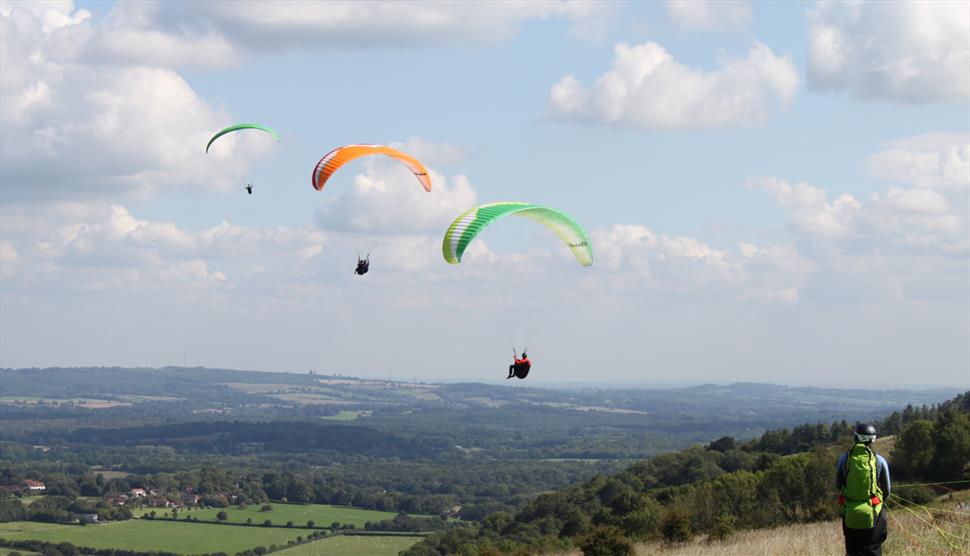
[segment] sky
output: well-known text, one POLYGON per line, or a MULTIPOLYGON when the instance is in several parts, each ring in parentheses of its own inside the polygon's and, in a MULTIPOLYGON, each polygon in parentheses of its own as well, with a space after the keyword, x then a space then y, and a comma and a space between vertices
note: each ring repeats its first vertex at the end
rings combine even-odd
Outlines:
POLYGON ((970 386, 970 2, 325 2, 0 2, 0 366, 201 366, 450 381, 504 379, 513 347, 528 348, 535 367, 527 382, 684 383, 751 381, 809 385, 970 386), (486 229, 455 266, 441 256, 441 240, 451 220, 475 205, 497 201, 524 201, 559 208, 583 225, 591 238, 595 264, 582 268, 558 238, 532 220, 510 217, 486 229), (359 158, 340 169, 320 193, 309 184, 314 165, 330 149, 352 143, 390 144, 427 165, 434 188, 427 194, 403 165, 386 157, 359 158), (215 131, 238 122, 264 123, 280 133, 280 142, 257 130, 229 134, 203 151, 215 131), (371 253, 371 273, 353 275, 357 253, 371 253))

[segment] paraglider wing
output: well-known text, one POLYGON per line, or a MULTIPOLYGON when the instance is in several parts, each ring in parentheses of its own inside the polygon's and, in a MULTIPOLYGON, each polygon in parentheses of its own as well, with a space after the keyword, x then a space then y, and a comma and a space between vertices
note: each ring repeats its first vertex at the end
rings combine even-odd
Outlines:
POLYGON ((472 208, 461 215, 449 226, 442 243, 442 252, 446 261, 451 264, 458 264, 466 248, 482 230, 494 222, 509 215, 515 215, 529 218, 544 225, 553 231, 570 249, 578 261, 584 266, 592 266, 593 254, 590 241, 584 229, 568 215, 556 209, 527 203, 515 202, 499 202, 472 208))
POLYGON ((216 133, 207 143, 205 152, 207 153, 211 145, 219 138, 228 133, 245 129, 255 129, 267 132, 273 136, 278 141, 280 140, 279 135, 272 129, 263 125, 255 123, 241 123, 223 129, 216 133))
POLYGON ((416 159, 391 147, 380 145, 352 144, 337 148, 326 154, 317 164, 312 175, 312 185, 318 191, 322 191, 328 179, 343 165, 359 157, 381 154, 397 159, 408 167, 418 180, 427 193, 431 191, 432 185, 426 168, 416 159))

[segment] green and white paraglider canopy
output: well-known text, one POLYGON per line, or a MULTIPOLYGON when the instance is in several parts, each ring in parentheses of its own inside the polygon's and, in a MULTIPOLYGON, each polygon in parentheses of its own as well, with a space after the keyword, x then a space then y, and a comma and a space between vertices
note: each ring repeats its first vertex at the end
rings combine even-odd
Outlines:
POLYGON ((580 263, 584 266, 592 266, 593 254, 589 237, 583 228, 567 214, 554 208, 520 202, 499 202, 478 206, 467 211, 454 220, 447 230, 442 243, 442 252, 446 261, 451 264, 459 264, 466 248, 487 226, 509 215, 514 215, 526 217, 542 224, 553 231, 569 248, 580 263))
POLYGON ((240 130, 251 129, 261 130, 270 134, 278 141, 281 139, 275 131, 268 127, 257 123, 241 123, 223 129, 216 133, 209 141, 206 146, 205 152, 207 153, 211 145, 219 138, 226 134, 240 130))

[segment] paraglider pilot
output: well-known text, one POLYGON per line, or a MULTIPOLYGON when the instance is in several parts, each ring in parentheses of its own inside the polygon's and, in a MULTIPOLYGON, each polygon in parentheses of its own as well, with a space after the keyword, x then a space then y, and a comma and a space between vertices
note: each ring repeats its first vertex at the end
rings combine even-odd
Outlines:
POLYGON ((245 188, 250 196, 253 192, 253 184, 247 184, 245 187, 245 188))
POLYGON ((367 273, 369 269, 369 254, 363 259, 361 259, 358 254, 358 259, 357 266, 354 273, 361 276, 367 273))
POLYGON ((514 348, 513 347, 514 363, 509 366, 509 374, 507 377, 508 380, 514 376, 520 379, 525 379, 530 371, 531 363, 527 356, 526 350, 524 350, 521 359, 518 356, 514 348))

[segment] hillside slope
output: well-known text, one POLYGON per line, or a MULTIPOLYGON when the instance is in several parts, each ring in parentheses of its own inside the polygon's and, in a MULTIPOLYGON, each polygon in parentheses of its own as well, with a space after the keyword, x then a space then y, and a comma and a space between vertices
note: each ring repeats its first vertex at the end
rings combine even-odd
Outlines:
MULTIPOLYGON (((433 534, 405 553, 409 556, 438 556, 450 554, 546 554, 584 546, 589 554, 606 555, 630 554, 635 542, 641 553, 667 553, 675 549, 716 554, 717 545, 691 544, 692 539, 724 538, 725 553, 768 554, 812 553, 839 554, 842 536, 838 529, 839 510, 834 482, 834 463, 851 443, 852 427, 845 423, 802 425, 792 430, 770 431, 758 439, 741 444, 724 437, 707 445, 638 462, 620 473, 595 477, 586 483, 536 497, 514 512, 496 512, 482 519, 479 526, 433 534), (823 544, 793 532, 811 532, 816 524, 835 526, 835 533, 822 534, 823 544), (775 538, 780 545, 766 545, 766 540, 775 538), (733 542, 743 545, 730 550, 733 542)), ((888 435, 878 440, 876 448, 891 460, 895 482, 889 501, 893 542, 922 554, 969 554, 968 507, 956 508, 957 500, 947 501, 952 507, 929 510, 907 503, 929 503, 952 487, 963 488, 970 477, 970 392, 931 408, 894 413, 876 427, 888 435)), ((970 496, 966 491, 953 496, 970 496)))
MULTIPOLYGON (((828 521, 740 532, 720 542, 707 542, 702 538, 689 543, 670 545, 657 542, 636 545, 636 556, 775 556, 781 554, 798 554, 802 556, 829 556, 842 553, 843 545, 840 521, 828 521)), ((884 554, 896 556, 961 556, 970 553, 970 493, 963 492, 948 500, 933 504, 924 511, 913 513, 904 508, 897 508, 889 512, 889 537, 884 546, 884 554), (965 506, 957 506, 961 500, 965 506)), ((570 552, 553 552, 546 556, 581 556, 581 551, 575 550, 570 552)))

